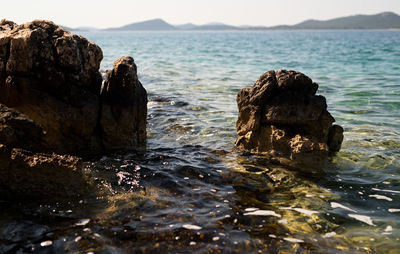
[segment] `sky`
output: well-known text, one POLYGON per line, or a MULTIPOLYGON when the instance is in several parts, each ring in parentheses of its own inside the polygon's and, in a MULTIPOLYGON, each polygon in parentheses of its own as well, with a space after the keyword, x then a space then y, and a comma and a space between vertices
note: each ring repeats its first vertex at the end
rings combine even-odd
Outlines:
POLYGON ((35 19, 45 19, 50 20, 60 25, 71 27, 88 26, 100 28, 117 27, 136 22, 157 18, 161 18, 172 24, 182 24, 186 23, 203 24, 211 22, 220 22, 231 25, 254 25, 271 26, 285 24, 292 25, 308 19, 316 19, 323 20, 357 14, 374 14, 386 11, 391 11, 400 14, 400 0, 70 0, 66 1, 52 0, 15 0, 11 1, 5 1, 1 4, 0 19, 6 18, 19 24, 31 21, 35 19))

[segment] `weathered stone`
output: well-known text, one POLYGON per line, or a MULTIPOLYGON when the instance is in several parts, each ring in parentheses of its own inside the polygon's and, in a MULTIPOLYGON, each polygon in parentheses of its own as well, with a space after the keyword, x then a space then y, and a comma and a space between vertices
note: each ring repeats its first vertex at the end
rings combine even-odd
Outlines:
POLYGON ((330 151, 337 152, 340 150, 343 139, 344 138, 343 133, 344 131, 342 127, 338 125, 333 125, 329 131, 328 143, 329 149, 330 151))
POLYGON ((0 144, 0 156, 1 160, 0 165, 0 198, 21 198, 40 197, 41 199, 54 200, 64 198, 78 197, 89 192, 91 186, 82 172, 82 163, 80 158, 67 155, 46 154, 34 153, 20 149, 7 149, 4 145, 0 144))
POLYGON ((146 138, 147 93, 137 78, 137 70, 132 58, 128 57, 119 59, 115 64, 114 69, 108 73, 103 92, 100 94, 102 80, 99 68, 102 57, 102 51, 98 46, 82 37, 68 32, 49 21, 38 20, 19 26, 11 21, 1 20, 0 25, 0 193, 4 195, 14 195, 46 197, 50 195, 56 198, 81 194, 90 186, 81 171, 80 161, 77 157, 57 154, 69 154, 82 156, 102 153, 112 149, 127 148, 132 149, 144 143, 146 138))
POLYGON ((0 102, 27 116, 38 125, 42 127, 45 134, 43 138, 47 145, 46 149, 38 150, 46 152, 55 152, 61 154, 86 155, 98 154, 107 150, 123 148, 133 148, 145 142, 146 134, 147 94, 137 77, 137 70, 132 58, 128 57, 117 60, 113 70, 108 73, 103 91, 100 96, 102 79, 99 70, 100 63, 102 59, 102 51, 98 46, 82 37, 66 31, 49 21, 42 21, 38 20, 18 26, 14 23, 3 20, 0 25, 0 102))
POLYGON ((238 121, 236 126, 239 137, 235 144, 239 149, 247 152, 263 154, 290 166, 301 165, 320 165, 324 160, 330 151, 334 152, 339 151, 343 138, 343 129, 339 126, 331 126, 335 120, 327 110, 327 105, 324 97, 315 95, 319 85, 300 72, 280 70, 278 71, 268 71, 257 80, 252 88, 245 87, 238 93, 237 100, 239 111, 238 121))
POLYGON ((107 72, 101 96, 102 96, 101 126, 103 142, 104 146, 111 149, 130 148, 134 148, 145 143, 146 135, 147 101, 147 93, 138 79, 137 74, 137 68, 132 57, 122 57, 114 62, 113 70, 107 72))
POLYGON ((46 150, 46 145, 43 139, 44 133, 42 128, 26 116, 1 104, 0 105, 0 143, 6 144, 11 147, 30 149, 30 150, 35 151, 46 150))
POLYGON ((46 134, 44 138, 48 146, 46 151, 75 154, 90 154, 97 153, 103 150, 98 129, 98 119, 100 111, 100 99, 99 95, 102 81, 99 68, 102 57, 101 49, 96 45, 79 36, 66 31, 49 21, 41 21, 37 20, 20 26, 3 20, 0 27, 4 30, 0 31, 0 56, 5 64, 5 68, 1 69, 0 80, 0 102, 26 115, 32 120, 42 127, 46 134))

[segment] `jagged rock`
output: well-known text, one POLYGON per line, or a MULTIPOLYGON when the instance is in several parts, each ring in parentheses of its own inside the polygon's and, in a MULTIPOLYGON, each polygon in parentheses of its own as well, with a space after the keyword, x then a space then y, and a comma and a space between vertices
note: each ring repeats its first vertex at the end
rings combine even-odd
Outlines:
POLYGON ((147 94, 137 77, 136 68, 132 58, 128 57, 117 60, 112 71, 108 73, 103 91, 100 96, 102 80, 99 68, 102 57, 102 51, 98 46, 82 37, 66 31, 49 21, 42 21, 38 20, 19 26, 10 21, 2 20, 0 26, 0 102, 27 116, 38 125, 42 127, 45 134, 43 138, 46 145, 44 152, 55 152, 61 154, 86 155, 99 154, 107 150, 126 148, 134 148, 145 142, 146 134, 147 94))
POLYGON ((87 194, 91 191, 91 186, 82 171, 82 160, 76 157, 67 155, 46 154, 34 153, 21 149, 10 149, 0 143, 0 198, 26 198, 37 197, 43 200, 56 200, 62 198, 69 198, 78 197, 82 195, 87 194))
POLYGON ((280 70, 266 72, 258 79, 252 88, 247 87, 242 89, 238 94, 237 99, 239 114, 236 126, 239 137, 236 142, 236 146, 242 151, 265 154, 285 164, 295 165, 318 165, 323 162, 329 151, 334 152, 339 151, 343 140, 343 128, 337 125, 331 126, 335 120, 327 110, 327 105, 324 97, 315 95, 319 86, 309 78, 300 72, 280 70))
POLYGON ((65 154, 82 156, 102 153, 108 150, 124 148, 135 148, 146 141, 147 93, 137 78, 136 67, 131 57, 122 58, 116 62, 114 70, 108 73, 104 89, 101 94, 102 79, 99 68, 103 55, 101 50, 98 46, 82 37, 68 32, 49 21, 36 20, 27 24, 19 25, 3 19, 0 23, 0 193, 13 193, 32 196, 50 195, 57 196, 69 196, 82 193, 89 185, 81 171, 80 159, 65 154))
POLYGON ((3 20, 0 24, 0 60, 3 64, 3 68, 0 73, 0 102, 26 115, 43 128, 46 133, 45 138, 49 151, 60 153, 85 154, 98 152, 103 149, 97 127, 100 108, 99 95, 102 81, 99 68, 102 57, 102 51, 98 46, 82 37, 66 31, 49 21, 36 21, 18 26, 11 22, 3 20))
POLYGON ((147 100, 147 93, 138 79, 137 74, 137 67, 132 57, 122 57, 114 62, 113 70, 107 72, 103 90, 101 94, 102 98, 101 122, 102 136, 105 147, 113 149, 126 148, 134 148, 145 143, 146 137, 147 100))

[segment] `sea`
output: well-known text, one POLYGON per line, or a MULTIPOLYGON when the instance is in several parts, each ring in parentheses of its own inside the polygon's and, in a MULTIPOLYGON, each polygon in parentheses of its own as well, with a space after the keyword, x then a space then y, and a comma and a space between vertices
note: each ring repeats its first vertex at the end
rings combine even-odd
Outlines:
POLYGON ((400 253, 400 31, 366 30, 330 30, 326 31, 215 31, 125 32, 83 31, 76 32, 101 46, 104 56, 100 69, 103 74, 112 67, 115 60, 122 56, 132 56, 137 66, 139 78, 148 93, 148 121, 146 146, 136 150, 122 151, 85 161, 85 173, 92 178, 99 191, 78 200, 69 200, 53 203, 45 201, 1 202, 0 221, 0 252, 7 253, 400 253), (279 69, 296 70, 305 74, 320 85, 317 93, 326 97, 329 111, 344 129, 344 139, 341 151, 330 156, 319 174, 306 174, 272 163, 261 156, 242 153, 235 150, 237 110, 236 95, 243 87, 250 86, 266 71, 279 69))

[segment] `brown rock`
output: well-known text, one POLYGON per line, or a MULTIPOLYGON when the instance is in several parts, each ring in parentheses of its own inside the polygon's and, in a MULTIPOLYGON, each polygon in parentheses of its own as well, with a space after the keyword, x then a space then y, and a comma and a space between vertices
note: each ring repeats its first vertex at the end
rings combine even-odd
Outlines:
POLYGON ((46 145, 43 140, 44 134, 43 129, 38 125, 26 116, 1 104, 0 105, 0 143, 6 144, 11 147, 22 148, 29 149, 33 151, 37 151, 46 150, 46 145))
POLYGON ((104 146, 110 149, 130 148, 134 148, 145 143, 146 135, 147 101, 147 93, 138 79, 137 74, 137 68, 132 57, 122 57, 114 62, 113 70, 107 72, 106 78, 104 83, 104 87, 101 94, 102 98, 101 126, 103 142, 104 146))
POLYGON ((306 165, 319 166, 324 160, 330 151, 334 152, 339 151, 343 138, 343 128, 337 125, 331 126, 335 120, 327 110, 327 105, 324 97, 315 95, 319 85, 300 72, 279 70, 266 72, 256 82, 252 88, 245 87, 238 93, 237 100, 239 111, 238 121, 236 126, 239 137, 235 144, 239 149, 247 152, 264 154, 276 159, 282 163, 294 166, 306 165))
POLYGON ((119 59, 115 64, 114 69, 108 73, 104 89, 100 96, 102 80, 99 68, 102 57, 102 51, 98 46, 82 37, 66 31, 49 21, 38 20, 19 26, 11 21, 1 20, 0 25, 0 194, 45 197, 61 197, 81 195, 88 189, 88 182, 81 170, 81 161, 77 157, 57 154, 70 154, 82 156, 102 153, 107 150, 121 148, 135 148, 145 142, 146 134, 147 94, 137 77, 137 70, 132 58, 128 57, 119 59))
POLYGON ((0 103, 4 104, 25 115, 43 129, 44 134, 43 139, 47 146, 39 149, 25 148, 37 151, 54 152, 61 154, 86 155, 98 154, 110 149, 133 148, 145 142, 146 134, 147 94, 137 77, 137 70, 132 58, 128 57, 119 59, 115 62, 114 69, 108 73, 103 91, 100 97, 100 92, 102 80, 99 70, 100 63, 102 59, 102 51, 98 46, 82 37, 66 31, 49 21, 42 21, 38 20, 19 26, 12 22, 3 20, 0 24, 0 103))
POLYGON ((102 57, 102 51, 98 46, 88 41, 84 38, 66 31, 49 21, 36 21, 18 26, 14 23, 3 20, 0 24, 0 57, 3 63, 0 75, 0 92, 0 102, 26 115, 43 128, 46 134, 44 138, 48 146, 46 151, 61 153, 81 154, 98 153, 103 149, 97 127, 100 108, 100 100, 99 96, 101 85, 101 75, 98 71, 102 57))
POLYGON ((52 155, 35 153, 20 149, 9 149, 0 143, 0 156, 1 160, 0 164, 1 168, 0 173, 0 198, 22 198, 39 197, 43 200, 56 200, 54 199, 77 197, 86 194, 90 191, 90 186, 87 179, 83 174, 81 160, 76 157, 65 155, 64 156, 53 154, 52 155))

